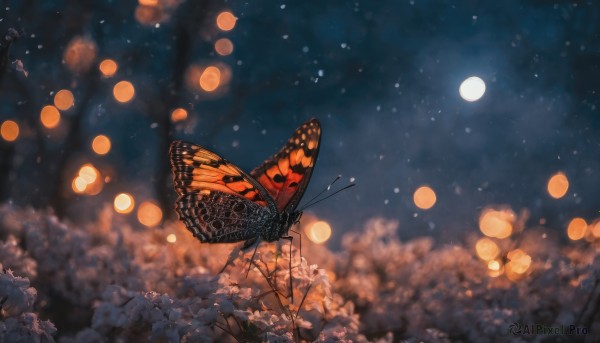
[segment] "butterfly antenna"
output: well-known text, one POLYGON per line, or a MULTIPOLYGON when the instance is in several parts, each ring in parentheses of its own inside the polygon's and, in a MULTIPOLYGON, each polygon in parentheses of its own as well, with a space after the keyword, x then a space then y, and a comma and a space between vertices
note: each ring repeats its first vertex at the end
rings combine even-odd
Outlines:
MULTIPOLYGON (((306 202, 306 204, 309 204, 314 200, 330 189, 336 181, 342 178, 341 174, 340 176, 339 174, 336 178, 321 191, 316 195, 306 202)), ((306 207, 306 205, 305 204, 303 209, 299 211, 303 211, 306 207)))
POLYGON ((332 182, 315 196, 308 201, 307 200, 306 204, 300 211, 304 210, 308 205, 309 204, 331 188, 333 184, 341 178, 341 175, 338 175, 332 182))
POLYGON ((318 200, 312 203, 309 203, 303 207, 301 211, 305 210, 307 208, 317 204, 337 194, 342 191, 352 187, 356 186, 355 182, 350 184, 340 189, 329 195, 324 198, 318 200))

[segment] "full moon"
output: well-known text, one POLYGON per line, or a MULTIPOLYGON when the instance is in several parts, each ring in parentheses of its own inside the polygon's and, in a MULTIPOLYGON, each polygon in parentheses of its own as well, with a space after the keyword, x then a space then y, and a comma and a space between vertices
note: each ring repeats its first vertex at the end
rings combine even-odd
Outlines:
POLYGON ((464 80, 461 84, 459 88, 459 93, 462 98, 467 101, 472 102, 479 100, 484 94, 486 89, 486 86, 484 82, 480 77, 473 76, 464 80))

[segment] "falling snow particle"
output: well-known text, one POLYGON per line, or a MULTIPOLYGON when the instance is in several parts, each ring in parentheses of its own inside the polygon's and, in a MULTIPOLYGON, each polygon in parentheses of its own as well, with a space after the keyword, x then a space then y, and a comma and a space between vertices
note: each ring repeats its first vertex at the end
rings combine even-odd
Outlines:
POLYGON ((401 190, 397 187, 396 186, 393 190, 394 193, 398 194, 400 191, 401 190))
POLYGON ((240 127, 240 126, 236 124, 237 125, 233 125, 233 131, 239 131, 240 127))
POLYGON ((150 127, 150 128, 154 129, 158 127, 158 123, 155 122, 151 124, 150 127))

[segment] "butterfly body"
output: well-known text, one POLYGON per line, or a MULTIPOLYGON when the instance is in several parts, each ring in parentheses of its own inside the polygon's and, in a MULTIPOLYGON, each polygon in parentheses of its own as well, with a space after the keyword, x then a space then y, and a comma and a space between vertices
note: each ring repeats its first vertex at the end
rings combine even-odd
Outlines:
POLYGON ((245 248, 258 240, 272 242, 287 236, 291 226, 298 222, 302 213, 296 209, 307 186, 317 157, 320 143, 320 124, 315 118, 298 128, 288 142, 279 152, 248 174, 233 164, 207 149, 197 145, 181 141, 174 141, 171 145, 170 156, 174 179, 175 189, 179 196, 175 208, 180 219, 186 226, 200 241, 210 243, 228 243, 245 241, 245 248))
POLYGON ((200 241, 208 243, 231 243, 258 238, 268 242, 272 242, 287 234, 292 225, 298 221, 302 213, 298 211, 290 212, 271 212, 267 208, 250 205, 244 200, 238 197, 227 194, 217 195, 213 194, 205 196, 188 195, 180 198, 176 203, 176 209, 185 225, 200 241))

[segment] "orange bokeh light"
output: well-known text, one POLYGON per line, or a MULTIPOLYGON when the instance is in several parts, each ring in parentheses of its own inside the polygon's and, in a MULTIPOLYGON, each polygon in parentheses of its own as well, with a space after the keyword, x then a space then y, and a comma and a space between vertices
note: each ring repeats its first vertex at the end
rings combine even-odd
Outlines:
POLYGON ((488 261, 493 260, 499 255, 500 251, 498 246, 495 242, 488 238, 482 238, 477 241, 475 248, 478 256, 483 260, 488 261))
POLYGON ((72 188, 75 193, 85 193, 89 195, 95 195, 99 193, 103 188, 103 184, 100 172, 90 163, 86 163, 79 169, 78 174, 72 181, 72 188))
POLYGON ((134 12, 134 17, 140 24, 149 26, 150 25, 154 25, 163 21, 169 18, 163 6, 155 5, 141 5, 137 6, 134 12))
POLYGON ((225 56, 230 55, 233 51, 234 47, 232 41, 226 38, 222 38, 218 40, 217 40, 214 45, 215 51, 220 55, 225 56))
POLYGON ((592 236, 596 239, 600 238, 600 220, 597 220, 594 224, 590 225, 590 228, 592 236))
POLYGON ((563 197, 567 193, 569 186, 569 182, 567 177, 563 172, 558 172, 551 177, 548 182, 547 186, 547 190, 550 195, 554 198, 558 199, 563 197))
POLYGON ((414 192, 413 199, 416 206, 421 209, 425 210, 429 209, 435 205, 437 199, 436 195, 433 189, 427 186, 421 186, 414 192))
POLYGON ((93 64, 96 57, 97 47, 94 41, 88 38, 77 36, 70 41, 64 53, 63 58, 68 69, 76 73, 84 73, 88 71, 93 64))
POLYGON ((127 193, 119 193, 114 199, 114 208, 116 212, 124 214, 130 213, 133 210, 135 203, 133 196, 127 193))
POLYGON ((508 261, 505 265, 505 270, 507 278, 512 281, 518 281, 522 279, 530 268, 532 262, 532 258, 526 252, 521 249, 515 249, 507 253, 507 259, 508 261))
POLYGON ((188 113, 185 109, 181 108, 175 108, 171 113, 171 121, 174 122, 182 121, 186 119, 187 119, 188 113))
POLYGON ((507 254, 507 258, 510 262, 508 263, 512 264, 511 269, 514 273, 523 274, 528 270, 531 263, 531 257, 522 250, 520 249, 516 249, 511 251, 507 254))
POLYGON ((487 263, 488 270, 488 274, 492 277, 497 277, 503 274, 503 266, 504 268, 502 261, 496 260, 492 260, 487 263))
POLYGON ((321 244, 325 242, 330 239, 332 233, 332 229, 328 223, 324 221, 316 221, 306 228, 305 227, 305 232, 308 238, 314 243, 321 244))
POLYGON ((113 92, 115 99, 119 102, 124 103, 128 102, 132 100, 135 94, 135 89, 131 82, 127 81, 121 81, 114 85, 113 92))
POLYGON ((578 240, 582 239, 585 235, 588 224, 583 218, 577 217, 571 220, 568 225, 567 232, 569 239, 574 240, 578 240))
POLYGON ((44 127, 51 129, 57 127, 59 123, 61 118, 60 113, 56 107, 51 105, 48 105, 43 107, 40 113, 40 119, 44 127))
POLYGON ((110 59, 104 59, 99 65, 99 69, 103 76, 106 77, 110 77, 114 75, 117 71, 118 69, 118 65, 114 60, 110 59))
POLYGON ((513 230, 512 222, 515 220, 515 216, 513 212, 509 210, 503 211, 489 209, 483 211, 479 219, 479 224, 481 232, 487 236, 502 239, 509 237, 512 234, 513 230))
POLYGON ((169 234, 166 238, 167 242, 172 244, 176 242, 177 240, 177 238, 175 234, 169 234))
POLYGON ((87 185, 85 189, 85 193, 88 195, 97 195, 102 190, 103 186, 103 184, 102 179, 99 178, 94 182, 90 184, 87 185))
POLYGON ((89 164, 84 164, 80 169, 78 174, 81 179, 87 184, 91 184, 91 183, 95 182, 100 174, 98 170, 91 164, 87 163, 89 164))
POLYGON ((162 211, 159 206, 154 203, 150 201, 146 201, 141 203, 137 211, 137 217, 139 222, 144 225, 149 227, 158 225, 162 219, 162 211))
POLYGON ((72 188, 75 193, 82 193, 85 191, 88 184, 86 182, 82 177, 78 176, 74 178, 72 184, 72 188))
POLYGON ((225 11, 220 13, 217 17, 216 21, 217 25, 218 28, 224 31, 229 31, 233 29, 235 27, 237 19, 231 12, 225 11))
POLYGON ((95 153, 99 155, 104 155, 108 153, 110 151, 111 147, 111 143, 110 139, 106 136, 104 135, 98 135, 93 139, 92 144, 92 148, 95 153))
POLYGON ((20 130, 19 131, 19 126, 15 121, 9 120, 5 120, 0 127, 0 134, 2 138, 6 141, 11 142, 15 141, 18 138, 20 130))
POLYGON ((204 91, 211 92, 218 88, 220 83, 221 73, 218 67, 210 66, 205 69, 200 76, 199 81, 200 86, 204 91))
POLYGON ((62 111, 65 111, 73 107, 74 103, 74 98, 73 94, 70 90, 64 89, 62 89, 55 94, 54 99, 54 103, 55 107, 62 111))
POLYGON ((157 6, 159 3, 159 1, 157 0, 138 0, 139 5, 150 6, 157 6))

